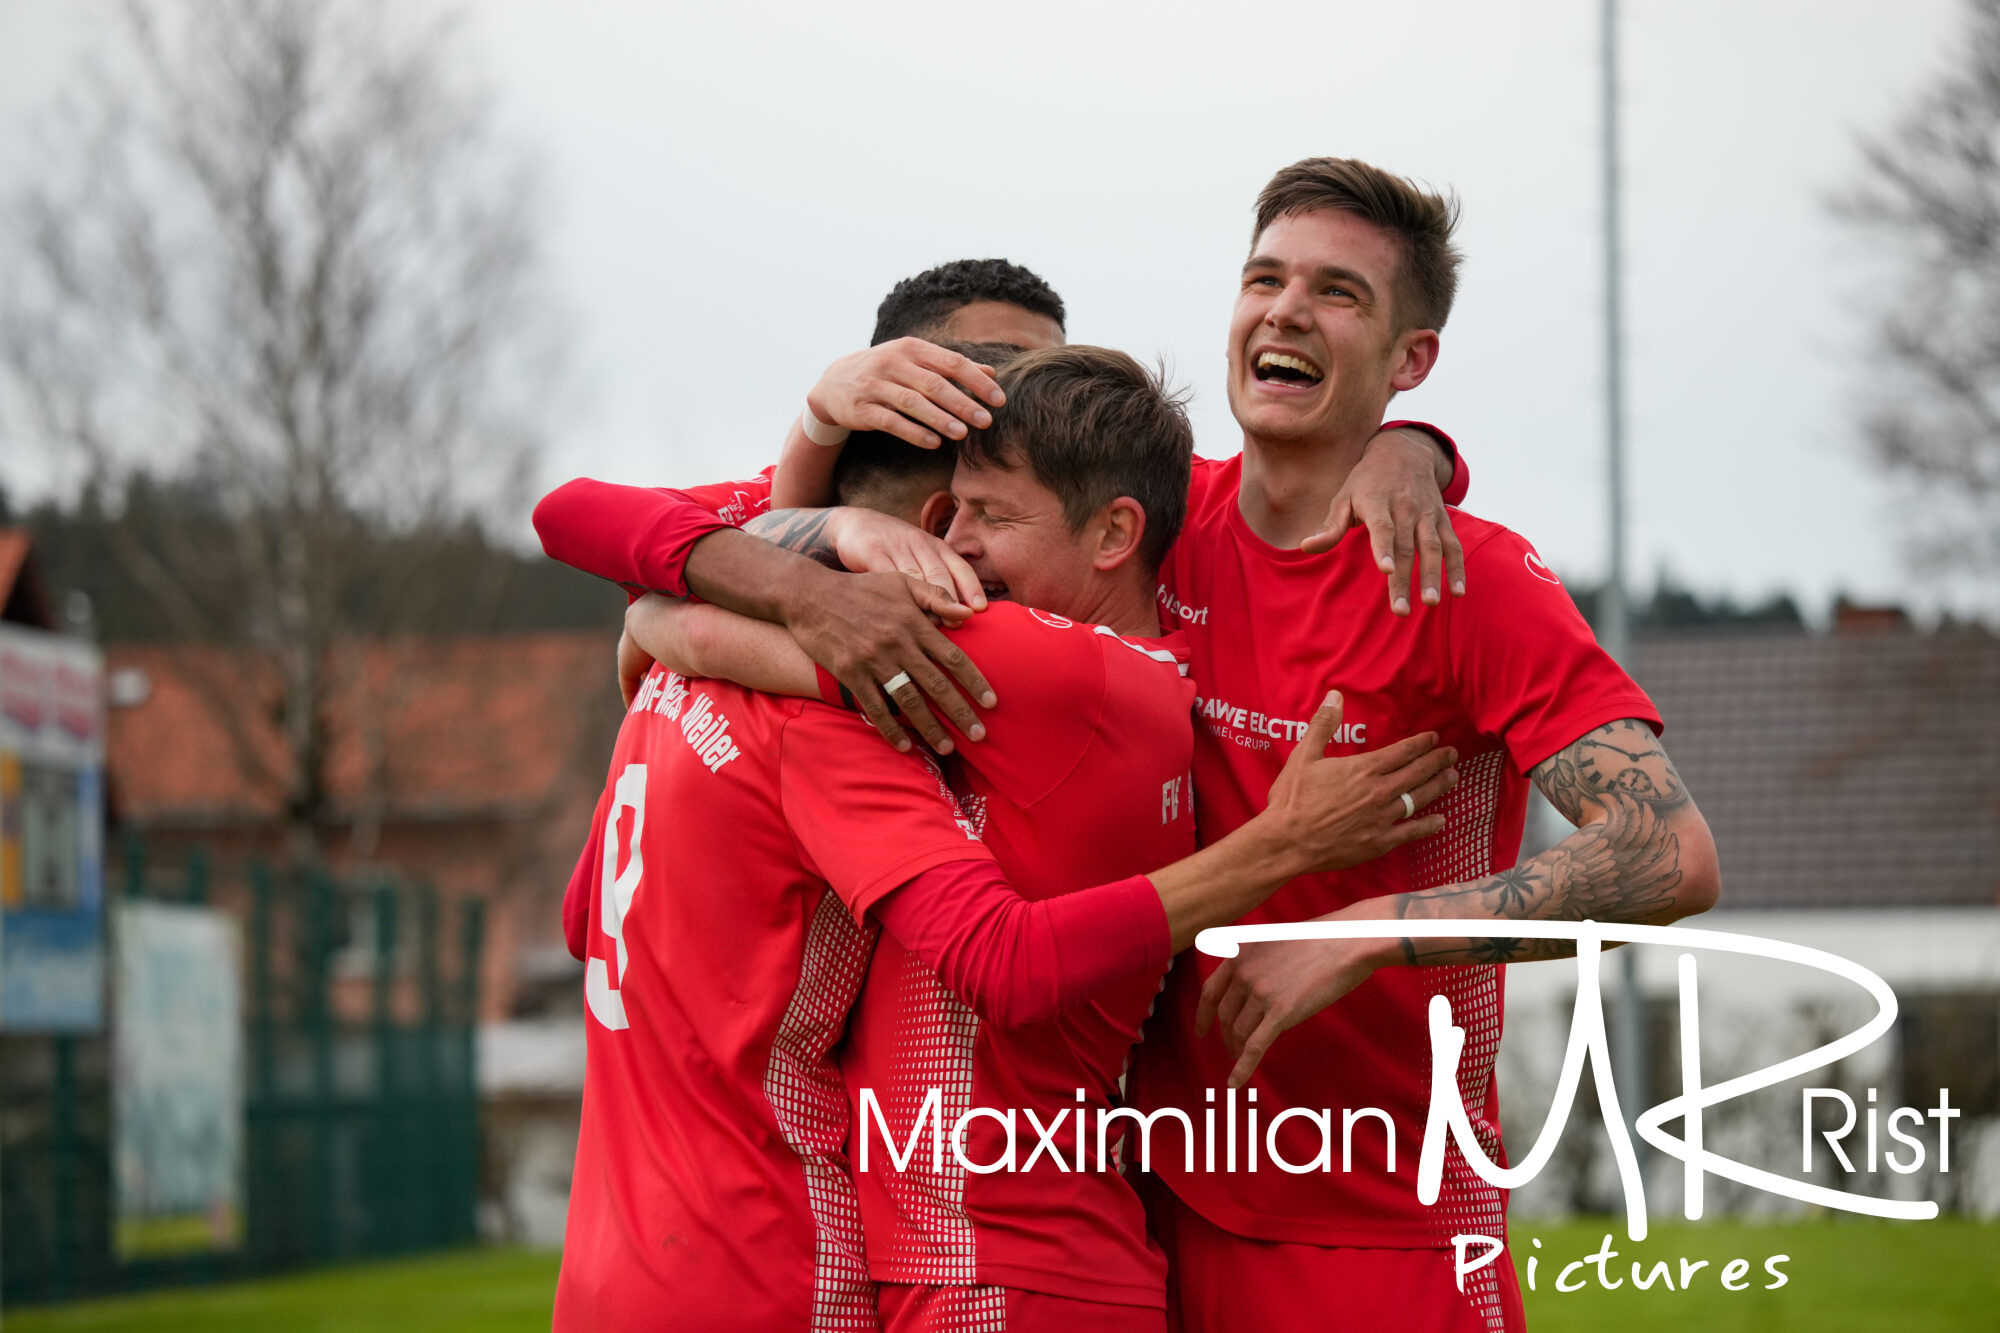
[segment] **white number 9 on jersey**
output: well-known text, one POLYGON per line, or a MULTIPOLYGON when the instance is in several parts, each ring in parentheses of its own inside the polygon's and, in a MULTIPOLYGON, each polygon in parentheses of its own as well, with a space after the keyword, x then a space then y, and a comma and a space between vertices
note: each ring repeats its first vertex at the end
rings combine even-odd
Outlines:
POLYGON ((641 846, 645 813, 647 765, 630 763, 618 776, 601 834, 603 858, 598 877, 600 925, 603 933, 617 942, 618 977, 614 984, 605 958, 591 957, 586 966, 586 998, 590 1014, 609 1030, 624 1030, 629 1024, 620 989, 629 959, 623 935, 623 925, 643 873, 641 846), (629 844, 620 846, 621 813, 629 808, 633 813, 629 844), (621 859, 625 862, 623 874, 617 872, 621 859))

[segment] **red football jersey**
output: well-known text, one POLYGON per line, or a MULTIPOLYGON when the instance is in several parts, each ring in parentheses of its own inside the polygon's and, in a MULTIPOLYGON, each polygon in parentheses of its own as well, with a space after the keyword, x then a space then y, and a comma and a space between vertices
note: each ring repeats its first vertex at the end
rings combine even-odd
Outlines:
MULTIPOLYGON (((554 490, 536 509, 535 522, 549 555, 584 571, 620 584, 635 596, 650 590, 685 596, 684 567, 691 545, 713 528, 705 526, 709 519, 740 527, 750 519, 769 510, 775 466, 752 477, 685 488, 645 488, 576 481, 554 490)), ((564 896, 564 932, 572 954, 582 959, 586 872, 597 852, 587 846, 564 896)), ((1383 423, 1382 430, 1408 426, 1427 432, 1442 443, 1453 457, 1455 471, 1443 495, 1448 503, 1462 503, 1469 486, 1469 466, 1449 436, 1429 423, 1400 420, 1383 423)), ((1198 473, 1191 486, 1191 504, 1207 484, 1198 473)), ((1172 606, 1162 601, 1169 629, 1174 628, 1172 606)))
MULTIPOLYGON (((1099 1113, 1119 1104, 1119 1078, 1159 988, 1159 975, 1140 976, 1048 1022, 1005 1030, 983 1022, 919 959, 886 935, 880 943, 841 1061, 856 1106, 855 1135, 870 1135, 865 1172, 858 1141, 851 1145, 872 1275, 885 1282, 1015 1287, 1094 1301, 1159 1307, 1164 1304, 1164 1259, 1147 1238, 1143 1208, 1118 1169, 1116 1146, 1130 1119, 1111 1122, 1103 1170, 1096 1155, 1099 1113), (947 1144, 957 1118, 976 1106, 1014 1114, 1016 1170, 970 1173, 948 1149, 937 1173, 924 1106, 935 1090, 947 1144), (919 1152, 901 1171, 886 1154, 907 1144, 921 1120, 919 1152), (1029 1111, 1059 1146, 1029 1159, 1039 1142, 1029 1111), (1085 1117, 1084 1169, 1077 1170, 1077 1117, 1085 1117)), ((1190 775, 1193 691, 1181 638, 1125 639, 1107 629, 1002 602, 950 633, 983 670, 999 697, 983 743, 960 742, 946 766, 962 808, 1022 898, 1040 899, 1158 869, 1195 850, 1190 775)), ((1000 1121, 982 1116, 967 1123, 966 1159, 981 1166, 1005 1159, 1009 1133, 1000 1121)))
POLYGON ((876 928, 859 923, 873 902, 928 868, 989 856, 932 767, 883 744, 864 720, 814 701, 762 696, 719 681, 689 681, 656 667, 642 684, 621 730, 598 819, 585 934, 588 1061, 583 1114, 553 1326, 562 1333, 662 1330, 874 1329, 877 1323, 847 1159, 848 1100, 832 1054, 867 968, 876 928))
MULTIPOLYGON (((768 510, 775 467, 768 467, 754 478, 680 489, 619 486, 580 478, 555 489, 538 503, 532 519, 548 555, 574 567, 618 582, 634 595, 651 590, 686 597, 685 566, 694 544, 724 524, 740 527, 751 518, 768 510)), ((1454 473, 1442 496, 1449 503, 1461 503, 1469 485, 1469 468, 1449 437, 1437 427, 1418 422, 1392 421, 1379 428, 1414 427, 1432 435, 1454 459, 1454 473)))
MULTIPOLYGON (((1223 837, 1265 806, 1269 787, 1329 687, 1344 693, 1344 724, 1328 753, 1355 754, 1428 729, 1459 750, 1460 785, 1433 808, 1448 817, 1445 831, 1364 866, 1292 881, 1245 922, 1306 921, 1364 898, 1478 878, 1517 861, 1532 767, 1598 725, 1628 717, 1659 723, 1650 699, 1601 650, 1562 586, 1521 536, 1460 511, 1451 517, 1466 554, 1467 594, 1401 619, 1390 614, 1365 532, 1354 531, 1330 554, 1272 548, 1252 532, 1237 508, 1241 460, 1197 461, 1188 522, 1162 573, 1163 618, 1186 634, 1199 687, 1194 768, 1198 821, 1204 841, 1223 837)), ((1453 1146, 1437 1206, 1418 1204, 1415 1177, 1431 1082, 1427 1002, 1444 993, 1467 1036, 1459 1077, 1469 1115, 1490 1154, 1500 1150, 1493 1062, 1501 1034, 1502 967, 1385 968, 1341 1001, 1279 1038, 1253 1077, 1261 1126, 1285 1109, 1332 1110, 1330 1172, 1286 1173, 1266 1159, 1260 1127, 1257 1170, 1249 1170, 1248 1094, 1235 1094, 1238 1148, 1233 1169, 1226 1159, 1227 1076, 1234 1061, 1218 1034, 1192 1035, 1199 988, 1218 961, 1191 950, 1178 959, 1135 1065, 1132 1093, 1142 1107, 1180 1106, 1199 1130, 1208 1107, 1217 1109, 1216 1164, 1208 1171, 1198 1142, 1194 1172, 1156 1136, 1153 1166, 1185 1201, 1215 1224, 1247 1237, 1359 1247, 1439 1247, 1460 1231, 1502 1235, 1505 1197, 1476 1177, 1453 1146), (1350 1168, 1342 1164, 1344 1110, 1383 1110, 1394 1124, 1394 1172, 1387 1170, 1387 1134, 1377 1116, 1356 1120, 1350 1168)), ((1294 1116, 1279 1127, 1278 1149, 1294 1165, 1314 1160, 1321 1138, 1313 1122, 1294 1116)))

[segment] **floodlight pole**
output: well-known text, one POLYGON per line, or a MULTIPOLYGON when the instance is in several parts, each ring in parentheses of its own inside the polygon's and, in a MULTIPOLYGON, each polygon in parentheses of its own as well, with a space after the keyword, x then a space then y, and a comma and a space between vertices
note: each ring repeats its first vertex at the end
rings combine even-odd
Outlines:
MULTIPOLYGON (((1599 636, 1602 647, 1629 672, 1631 665, 1630 628, 1626 601, 1623 340, 1618 54, 1618 0, 1600 0, 1602 47, 1602 152, 1607 513, 1609 553, 1608 577, 1599 600, 1599 636)), ((1636 948, 1628 945, 1618 952, 1618 1000, 1614 1017, 1614 1074, 1622 1115, 1636 1152, 1642 1146, 1633 1130, 1637 1115, 1648 1103, 1649 1042, 1638 981, 1636 948)))

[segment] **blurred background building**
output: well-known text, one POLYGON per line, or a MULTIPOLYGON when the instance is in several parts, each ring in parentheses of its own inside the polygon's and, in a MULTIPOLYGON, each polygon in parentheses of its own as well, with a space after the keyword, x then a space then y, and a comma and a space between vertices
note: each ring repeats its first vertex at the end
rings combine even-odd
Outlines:
MULTIPOLYGON (((1779 611, 1702 616, 1684 595, 1668 594, 1642 615, 1632 668, 1667 720, 1666 743, 1715 836, 1725 889, 1718 910, 1684 924, 1798 943, 1863 963, 1891 985, 1901 1006, 1892 1035, 1848 1061, 1710 1110, 1703 1129, 1709 1149, 1762 1168, 1793 1173, 1801 1159, 1803 1088, 1841 1088, 1859 1106, 1934 1108, 1945 1089, 1954 1108, 1950 1171, 1941 1171, 1934 1136, 1922 1172, 1842 1176, 1828 1151, 1817 1153, 1818 1183, 1865 1193, 1927 1199, 1980 1216, 2000 1216, 2000 638, 1982 624, 1947 623, 1921 631, 1900 608, 1837 604, 1829 630, 1811 633, 1779 611)), ((1873 1016, 1873 1002, 1848 980, 1808 968, 1700 953, 1704 1079, 1711 1084, 1778 1063, 1857 1029, 1873 1016)), ((1517 1155, 1536 1140, 1568 1037, 1577 981, 1571 962, 1510 967, 1501 1079, 1507 1141, 1517 1155)), ((1514 1216, 1533 1218, 1622 1207, 1615 1167, 1587 1086, 1556 1162, 1512 1199, 1514 1216)), ((1640 979, 1651 1043, 1642 1107, 1681 1093, 1679 987, 1673 950, 1640 949, 1640 979)), ((1804 1206, 1721 1180, 1708 1185, 1707 1214, 1803 1215, 1804 1206)), ((1649 1153, 1655 1215, 1680 1207, 1680 1163, 1649 1153)), ((1539 801, 1525 850, 1559 841, 1561 818, 1539 801)), ((1830 1104, 1817 1128, 1839 1128, 1830 1104)))

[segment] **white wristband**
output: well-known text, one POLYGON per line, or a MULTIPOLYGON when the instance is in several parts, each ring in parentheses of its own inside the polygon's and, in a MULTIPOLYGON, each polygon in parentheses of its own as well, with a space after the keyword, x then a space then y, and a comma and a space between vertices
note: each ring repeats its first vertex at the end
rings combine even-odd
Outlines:
POLYGON ((812 411, 808 402, 802 411, 800 422, 802 430, 811 442, 822 447, 833 447, 843 444, 850 435, 849 429, 820 422, 812 411))

